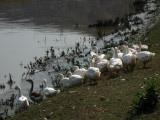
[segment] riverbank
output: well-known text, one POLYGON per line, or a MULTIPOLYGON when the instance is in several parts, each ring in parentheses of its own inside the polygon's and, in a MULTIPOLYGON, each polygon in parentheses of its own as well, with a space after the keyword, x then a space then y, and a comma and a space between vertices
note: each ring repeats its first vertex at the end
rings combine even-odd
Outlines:
MULTIPOLYGON (((158 62, 160 58, 160 47, 159 49, 160 44, 159 39, 160 41, 160 21, 144 36, 149 38, 148 44, 150 44, 149 51, 156 53, 154 59, 149 63, 145 69, 140 68, 142 65, 142 63, 138 62, 133 72, 126 73, 122 73, 119 77, 115 78, 109 78, 105 75, 101 77, 99 81, 97 86, 88 86, 89 82, 81 86, 75 87, 67 90, 56 96, 49 98, 38 104, 33 106, 26 110, 13 117, 12 120, 16 120, 20 119, 23 120, 36 119, 34 120, 43 119, 52 119, 56 120, 61 119, 72 119, 74 120, 93 119, 97 120, 102 119, 106 120, 107 119, 123 120, 127 118, 127 112, 131 109, 129 105, 133 99, 134 94, 142 88, 143 83, 147 77, 155 77, 160 78, 160 63, 158 62)), ((160 120, 160 104, 158 104, 157 110, 150 114, 145 114, 136 119, 155 120, 160 120)))

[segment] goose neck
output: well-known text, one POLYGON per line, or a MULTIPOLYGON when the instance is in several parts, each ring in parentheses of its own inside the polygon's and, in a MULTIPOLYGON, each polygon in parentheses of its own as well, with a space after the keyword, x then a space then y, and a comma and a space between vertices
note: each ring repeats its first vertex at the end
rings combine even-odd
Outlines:
POLYGON ((31 83, 30 94, 33 90, 34 84, 32 81, 31 83))
POLYGON ((122 45, 122 47, 124 51, 123 52, 123 56, 127 54, 127 50, 126 46, 122 45))
POLYGON ((141 52, 141 42, 139 45, 138 52, 141 52))
POLYGON ((113 47, 111 49, 112 54, 112 58, 115 58, 115 51, 113 47))
POLYGON ((19 90, 19 97, 23 96, 22 95, 21 89, 18 85, 17 87, 18 92, 19 90))
POLYGON ((127 45, 126 48, 126 54, 129 54, 129 49, 127 45))
POLYGON ((64 77, 64 75, 60 73, 59 73, 57 77, 60 77, 62 80, 64 77))
POLYGON ((69 77, 73 74, 70 72, 68 72, 67 75, 69 77))
POLYGON ((118 52, 116 47, 115 50, 115 58, 118 58, 118 52))
POLYGON ((88 59, 85 59, 85 62, 87 62, 89 66, 90 68, 91 66, 91 64, 88 59))
POLYGON ((44 79, 44 86, 47 87, 47 81, 48 80, 44 79))
POLYGON ((96 53, 98 56, 98 49, 99 48, 95 47, 96 53))

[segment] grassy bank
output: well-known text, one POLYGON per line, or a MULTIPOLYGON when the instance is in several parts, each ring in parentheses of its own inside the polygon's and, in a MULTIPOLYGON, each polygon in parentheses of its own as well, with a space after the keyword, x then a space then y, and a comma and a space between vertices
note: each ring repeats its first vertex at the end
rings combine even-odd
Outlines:
MULTIPOLYGON (((150 40, 147 42, 150 44, 149 51, 155 52, 156 55, 151 63, 147 64, 147 68, 142 69, 142 63, 138 62, 134 71, 133 72, 123 73, 117 78, 108 78, 107 75, 102 76, 98 82, 98 86, 88 86, 89 83, 69 89, 54 97, 45 100, 39 104, 35 105, 24 111, 12 118, 12 120, 37 120, 46 118, 56 120, 87 120, 91 119, 100 120, 126 120, 128 111, 132 108, 129 105, 131 102, 135 93, 140 90, 146 77, 153 77, 157 75, 160 76, 160 38, 160 21, 148 34, 147 36, 150 40), (70 92, 74 90, 76 92, 70 92)), ((150 120, 160 120, 160 105, 159 103, 156 111, 150 114, 145 114, 135 119, 150 120)))

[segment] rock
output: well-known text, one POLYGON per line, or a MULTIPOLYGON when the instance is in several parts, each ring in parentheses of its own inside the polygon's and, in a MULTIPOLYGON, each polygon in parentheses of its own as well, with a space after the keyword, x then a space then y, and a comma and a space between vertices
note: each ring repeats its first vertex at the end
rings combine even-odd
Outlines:
POLYGON ((69 91, 70 94, 77 93, 79 92, 77 91, 69 91))

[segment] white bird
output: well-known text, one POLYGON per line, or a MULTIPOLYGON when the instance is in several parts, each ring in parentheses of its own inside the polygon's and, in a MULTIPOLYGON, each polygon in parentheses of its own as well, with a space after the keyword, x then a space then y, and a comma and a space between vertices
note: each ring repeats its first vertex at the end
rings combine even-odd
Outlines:
POLYGON ((99 59, 99 63, 102 59, 104 59, 106 55, 104 54, 98 55, 98 47, 95 46, 92 48, 96 50, 96 52, 95 54, 92 50, 90 53, 92 57, 92 58, 96 58, 99 59))
POLYGON ((68 88, 73 86, 76 85, 84 83, 83 82, 83 78, 81 76, 77 75, 73 75, 70 73, 69 72, 70 76, 68 77, 64 77, 64 75, 60 73, 56 76, 61 78, 60 82, 63 86, 64 88, 68 88))
POLYGON ((45 78, 44 81, 43 80, 44 84, 45 89, 44 87, 43 92, 47 97, 58 94, 59 92, 60 94, 60 90, 56 90, 53 88, 47 86, 47 80, 45 78))
POLYGON ((15 89, 19 91, 19 93, 18 97, 19 97, 17 101, 18 109, 21 109, 26 108, 30 105, 29 104, 27 97, 23 96, 21 90, 22 89, 18 86, 16 86, 15 89))
POLYGON ((80 68, 77 66, 72 66, 71 69, 72 73, 73 72, 78 69, 80 68))
POLYGON ((96 84, 98 83, 96 82, 98 78, 99 80, 99 78, 101 74, 101 73, 99 69, 100 68, 94 67, 92 67, 92 66, 88 59, 83 60, 88 63, 90 67, 88 68, 87 72, 87 76, 90 80, 90 83, 91 85, 93 80, 95 85, 96 84))
POLYGON ((82 77, 84 79, 86 79, 87 75, 87 70, 85 68, 81 68, 77 67, 79 68, 75 69, 75 72, 74 70, 73 75, 78 75, 82 77))
POLYGON ((102 73, 106 71, 107 70, 108 70, 109 65, 109 61, 106 59, 101 59, 101 61, 98 60, 98 62, 96 58, 91 59, 94 61, 95 62, 93 62, 95 67, 99 68, 100 72, 102 73))
MULTIPOLYGON (((141 50, 148 50, 148 46, 144 44, 141 44, 141 50)), ((139 45, 136 43, 135 43, 131 46, 136 50, 140 49, 139 48, 139 45)))
POLYGON ((148 51, 141 51, 141 43, 139 46, 138 52, 136 54, 137 58, 143 62, 143 68, 145 68, 146 63, 150 62, 153 58, 155 55, 156 54, 148 51))
POLYGON ((83 78, 79 75, 72 75, 69 77, 69 81, 71 81, 72 86, 77 85, 83 84, 83 78))
POLYGON ((133 69, 136 63, 136 55, 131 53, 131 51, 129 54, 129 50, 127 46, 123 46, 124 49, 125 47, 125 52, 122 58, 123 66, 125 66, 127 69, 128 71, 128 66, 130 66, 133 71, 133 69))
POLYGON ((60 73, 57 75, 57 79, 59 76, 60 80, 60 84, 62 84, 64 88, 72 87, 71 86, 71 80, 70 82, 68 77, 64 77, 64 75, 60 73))
POLYGON ((101 73, 106 71, 107 70, 109 65, 109 61, 106 59, 103 58, 107 55, 101 54, 99 57, 98 53, 98 49, 95 45, 94 48, 96 51, 96 53, 92 52, 91 51, 92 60, 94 65, 92 66, 99 68, 99 69, 101 73))
POLYGON ((122 58, 124 53, 119 50, 117 50, 118 54, 118 56, 121 60, 122 58))
POLYGON ((118 52, 116 46, 114 50, 114 48, 111 48, 113 55, 109 62, 110 63, 109 68, 109 69, 112 73, 115 72, 118 74, 118 73, 123 67, 122 61, 118 56, 118 52))

